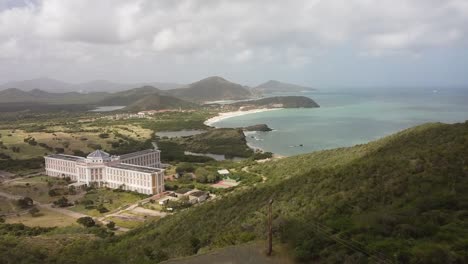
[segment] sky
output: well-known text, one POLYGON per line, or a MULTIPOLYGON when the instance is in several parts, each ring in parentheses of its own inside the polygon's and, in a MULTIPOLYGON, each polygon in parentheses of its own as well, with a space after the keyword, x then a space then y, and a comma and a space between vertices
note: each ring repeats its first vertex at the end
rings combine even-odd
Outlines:
POLYGON ((118 82, 144 82, 151 81, 189 83, 205 77, 217 75, 242 84, 253 85, 272 79, 317 87, 335 87, 358 86, 375 87, 468 86, 468 0, 234 0, 28 0, 0 0, 0 82, 48 77, 70 82, 79 82, 102 79, 118 82))

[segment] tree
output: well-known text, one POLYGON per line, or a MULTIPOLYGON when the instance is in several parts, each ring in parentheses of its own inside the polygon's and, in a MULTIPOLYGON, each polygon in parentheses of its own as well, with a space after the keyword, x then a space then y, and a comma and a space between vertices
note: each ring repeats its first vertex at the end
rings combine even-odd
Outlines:
POLYGON ((211 183, 216 182, 219 178, 217 177, 219 176, 213 173, 212 173, 208 175, 207 178, 207 182, 211 183))
POLYGON ((202 167, 198 168, 197 168, 195 173, 196 175, 196 181, 200 183, 207 183, 207 176, 209 175, 209 171, 202 167))
POLYGON ((68 190, 70 195, 75 195, 77 193, 76 190, 75 186, 69 186, 68 190))
POLYGON ((41 211, 36 207, 32 207, 28 212, 32 215, 31 216, 35 217, 39 215, 37 214, 41 211))
POLYGON ((65 149, 64 151, 64 148, 63 148, 58 147, 54 148, 57 154, 58 153, 64 153, 65 149))
POLYGON ((51 189, 50 191, 49 189, 48 195, 52 197, 55 196, 59 195, 59 194, 56 189, 51 189))
POLYGON ((177 166, 176 171, 177 173, 182 174, 185 172, 194 172, 195 170, 195 169, 192 164, 188 163, 181 163, 181 164, 177 166))
POLYGON ((86 227, 91 227, 95 226, 96 223, 95 222, 91 217, 82 217, 78 219, 77 218, 77 223, 78 223, 86 227))
POLYGON ((106 208, 106 206, 105 208, 103 204, 99 204, 97 208, 97 210, 101 213, 105 213, 110 211, 106 208))
POLYGON ((102 133, 98 135, 99 137, 104 139, 105 138, 109 138, 109 134, 107 133, 102 133))
POLYGON ((110 221, 106 224, 107 228, 108 228, 112 230, 115 229, 115 222, 111 221, 110 221))
POLYGON ((71 205, 66 197, 62 197, 56 201, 53 202, 53 204, 59 207, 66 207, 71 205))
POLYGON ((17 202, 19 207, 23 209, 28 208, 32 206, 33 206, 33 200, 29 197, 23 197, 25 198, 20 198, 17 202))

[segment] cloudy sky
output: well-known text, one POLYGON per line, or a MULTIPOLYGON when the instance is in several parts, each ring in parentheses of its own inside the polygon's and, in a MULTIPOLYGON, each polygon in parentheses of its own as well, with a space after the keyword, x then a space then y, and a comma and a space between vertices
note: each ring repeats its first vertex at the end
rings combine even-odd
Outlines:
POLYGON ((45 76, 71 82, 105 79, 120 82, 161 81, 185 83, 213 75, 221 75, 233 81, 251 85, 270 79, 275 79, 319 87, 348 86, 468 86, 468 0, 207 0, 0 0, 0 82, 41 77, 45 76))

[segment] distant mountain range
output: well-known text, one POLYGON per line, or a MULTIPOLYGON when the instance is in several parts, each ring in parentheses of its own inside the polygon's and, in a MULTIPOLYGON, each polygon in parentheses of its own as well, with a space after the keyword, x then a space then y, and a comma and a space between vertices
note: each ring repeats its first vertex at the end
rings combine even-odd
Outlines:
POLYGON ((104 80, 97 80, 75 84, 65 82, 49 78, 37 78, 35 79, 27 80, 10 82, 0 85, 0 90, 3 90, 11 88, 16 88, 21 90, 28 91, 35 89, 39 89, 44 91, 57 93, 72 92, 78 92, 82 93, 93 92, 114 92, 126 90, 137 87, 146 86, 153 86, 163 90, 181 88, 185 87, 185 84, 157 82, 152 82, 130 83, 126 84, 113 82, 104 80))
POLYGON ((39 78, 27 80, 8 82, 0 85, 0 91, 12 88, 19 89, 25 91, 30 91, 36 89, 48 92, 57 93, 76 92, 80 93, 101 92, 116 92, 123 91, 138 87, 147 86, 155 87, 161 90, 177 90, 181 94, 188 93, 190 98, 190 92, 179 90, 182 88, 194 87, 198 89, 206 88, 206 85, 218 84, 222 86, 229 85, 233 87, 237 86, 250 91, 256 94, 278 92, 295 92, 315 90, 315 89, 309 87, 272 80, 266 82, 251 88, 230 82, 221 77, 215 76, 214 77, 210 77, 191 84, 185 84, 161 82, 120 83, 113 82, 105 80, 97 80, 74 84, 61 81, 49 78, 39 78))
MULTIPOLYGON (((117 88, 118 84, 105 81, 96 81, 74 85, 47 78, 11 83, 7 86, 14 85, 23 88, 8 88, 0 91, 0 103, 7 104, 16 104, 15 110, 19 104, 28 105, 24 103, 66 105, 109 106, 128 106, 124 110, 133 110, 137 111, 153 109, 172 108, 183 108, 192 107, 208 101, 229 100, 243 100, 259 98, 265 92, 276 91, 287 91, 281 89, 304 89, 305 87, 273 81, 268 82, 259 86, 252 88, 231 82, 221 77, 212 76, 176 89, 164 89, 151 85, 147 85, 112 93, 108 92, 50 92, 52 91, 65 90, 79 87, 83 88, 87 87, 92 91, 97 91, 109 89, 123 89, 123 85, 117 88), (103 89, 91 88, 99 86, 103 89), (38 86, 42 88, 32 88, 38 86)), ((285 103, 293 105, 297 103, 301 107, 310 103, 303 100, 299 101, 293 98, 283 99, 275 103, 285 103)), ((276 104, 270 100, 260 103, 276 104)), ((176 84, 166 84, 166 87, 176 84)))

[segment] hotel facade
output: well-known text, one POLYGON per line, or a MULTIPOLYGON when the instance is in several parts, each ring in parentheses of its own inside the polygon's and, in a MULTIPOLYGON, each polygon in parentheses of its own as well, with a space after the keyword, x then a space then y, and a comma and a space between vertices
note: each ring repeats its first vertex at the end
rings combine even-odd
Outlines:
POLYGON ((160 156, 160 150, 154 149, 150 149, 118 156, 114 156, 100 150, 97 150, 91 153, 86 157, 75 156, 63 154, 54 154, 45 156, 45 165, 46 175, 54 177, 70 177, 71 180, 91 186, 104 187, 127 190, 150 195, 160 193, 164 191, 164 171, 161 167, 160 156))

